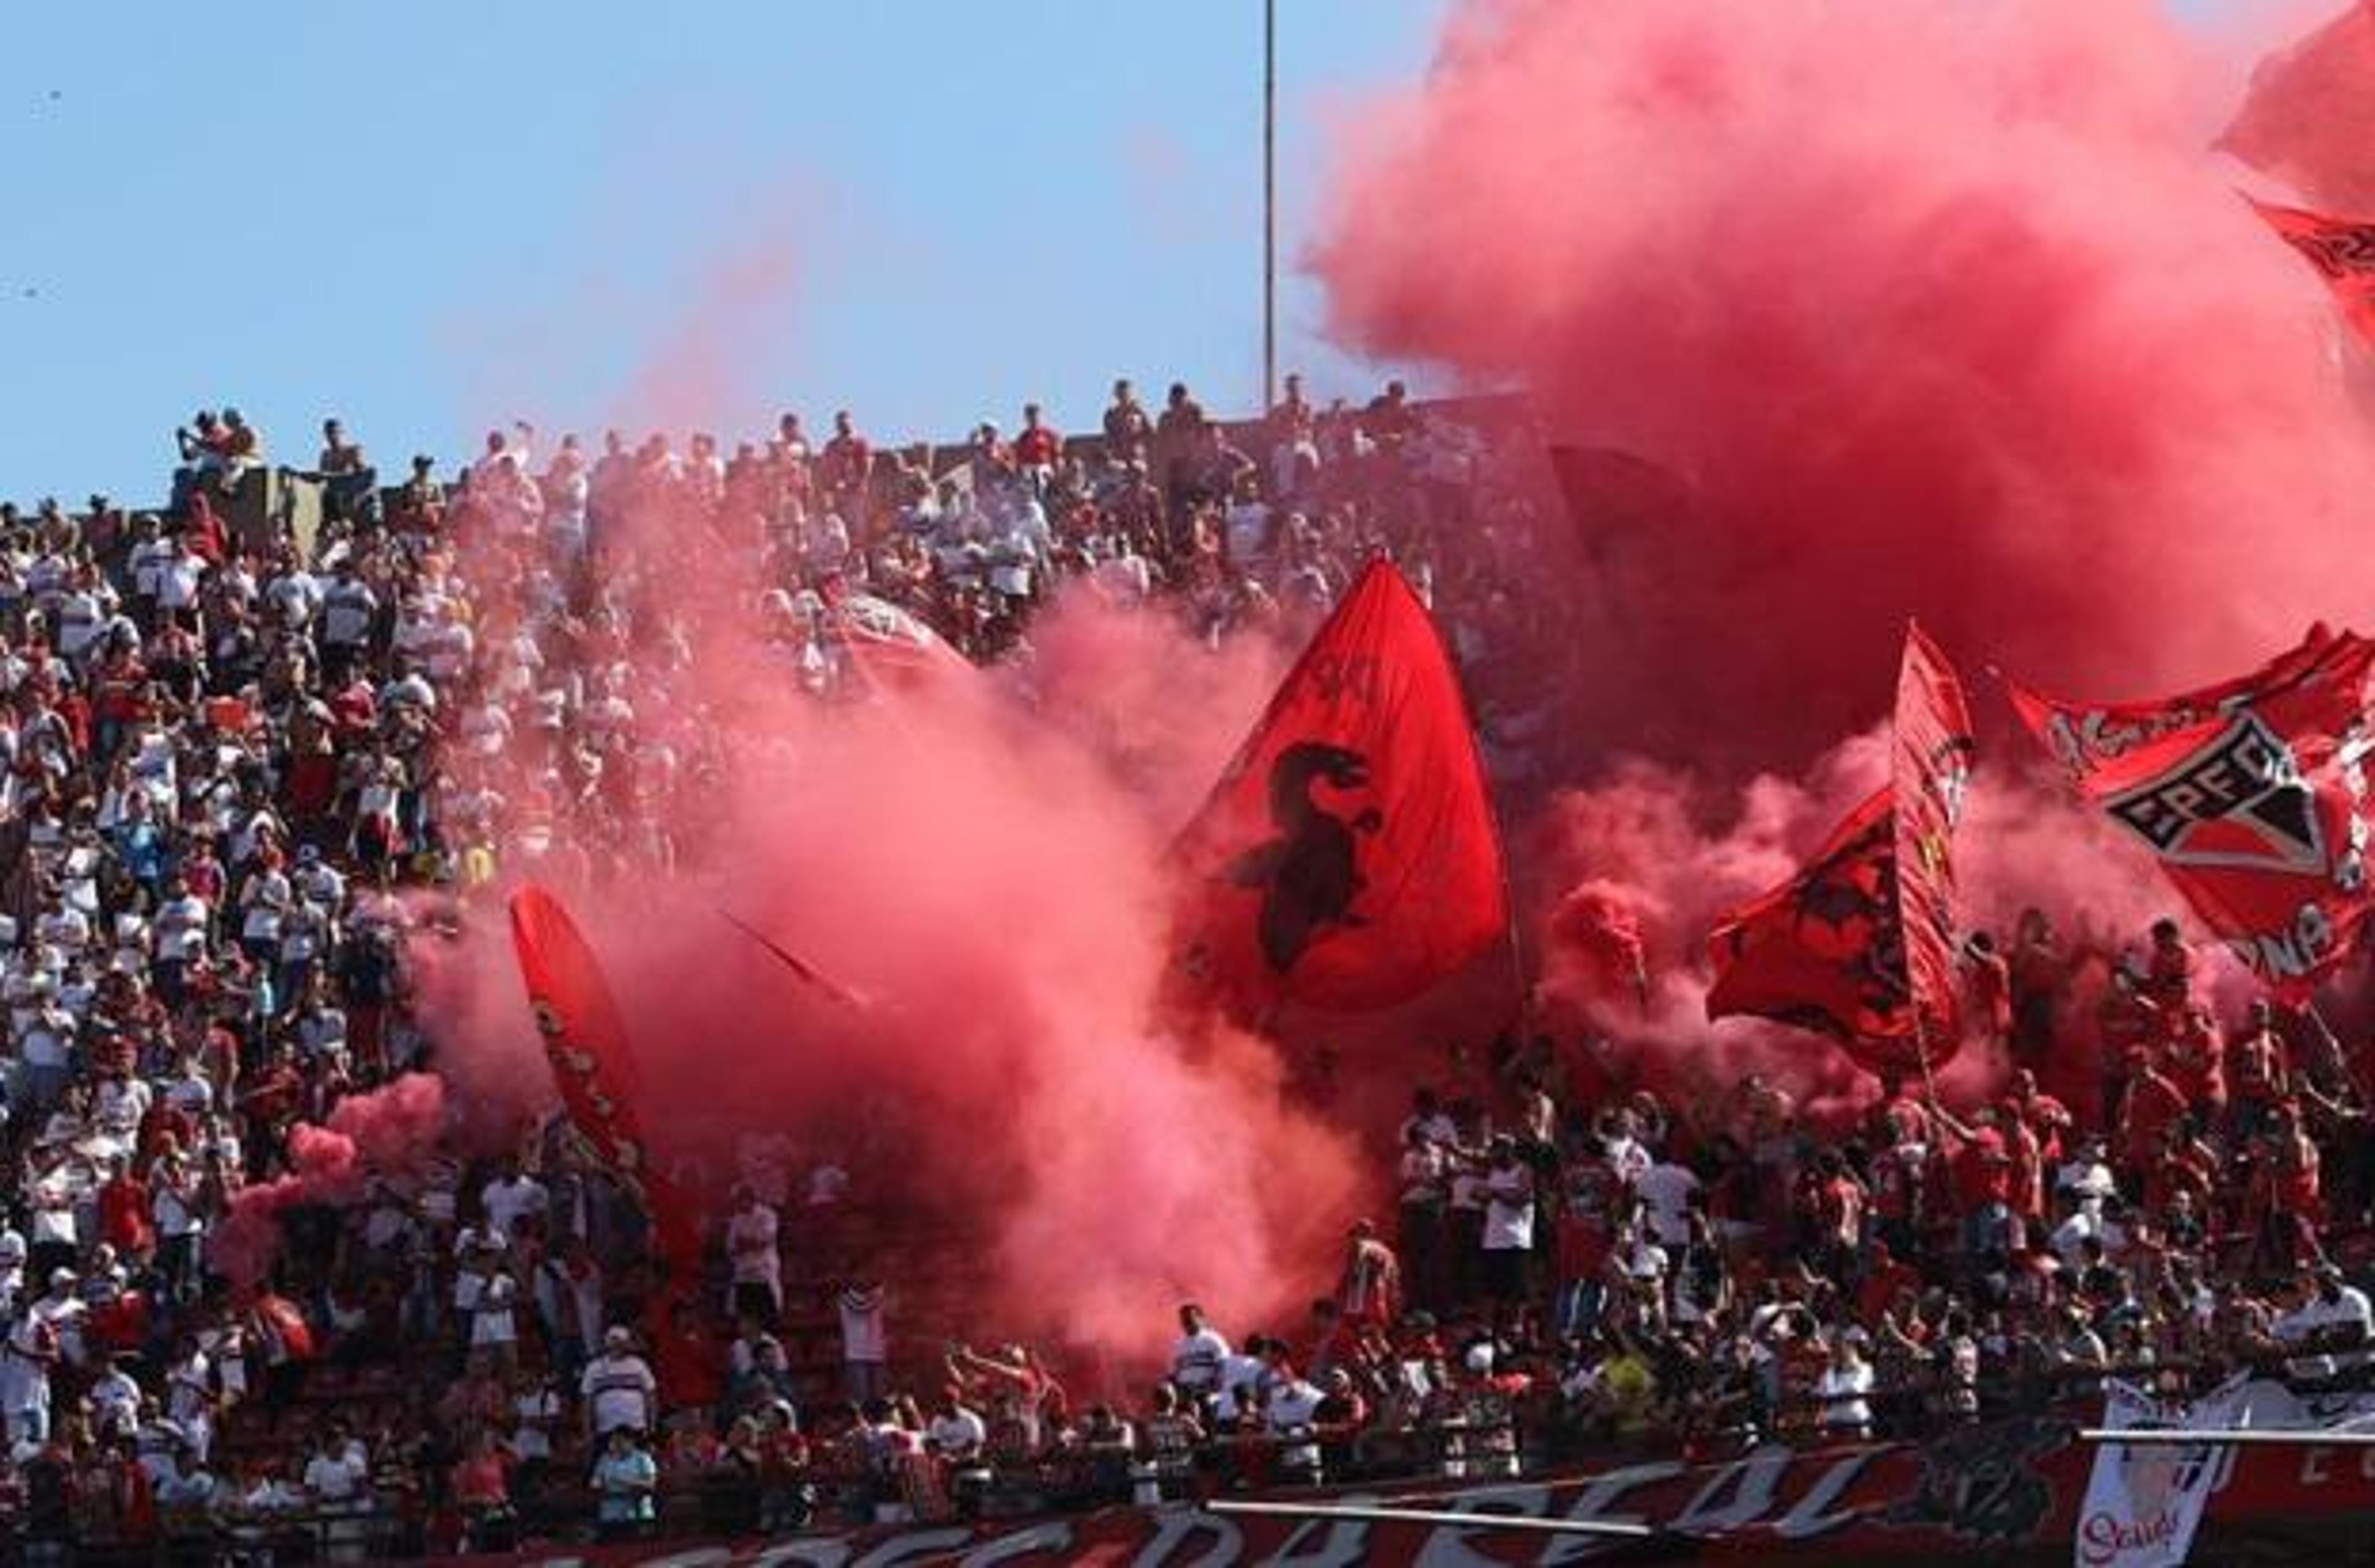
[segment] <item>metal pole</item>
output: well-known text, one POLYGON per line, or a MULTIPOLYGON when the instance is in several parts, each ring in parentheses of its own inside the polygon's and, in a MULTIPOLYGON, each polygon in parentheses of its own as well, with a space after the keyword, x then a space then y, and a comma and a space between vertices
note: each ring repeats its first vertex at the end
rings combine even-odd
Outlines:
POLYGON ((1275 155, 1276 46, 1276 0, 1264 0, 1263 132, 1263 275, 1262 415, 1266 416, 1275 401, 1276 333, 1276 176, 1275 155))
POLYGON ((1343 1504, 1213 1501, 1204 1505, 1208 1512, 1223 1515, 1258 1515, 1319 1520, 1437 1525, 1471 1528, 1483 1533, 1504 1530, 1623 1539, 1648 1539, 1660 1533, 1652 1526, 1623 1521, 1575 1520, 1473 1512, 1428 1511, 1343 1504))
POLYGON ((2127 1446, 2192 1446, 2198 1445, 2375 1447, 2375 1432, 2334 1430, 2334 1429, 2219 1429, 2187 1431, 2180 1429, 2086 1429, 2077 1433, 2081 1440, 2094 1444, 2127 1446))

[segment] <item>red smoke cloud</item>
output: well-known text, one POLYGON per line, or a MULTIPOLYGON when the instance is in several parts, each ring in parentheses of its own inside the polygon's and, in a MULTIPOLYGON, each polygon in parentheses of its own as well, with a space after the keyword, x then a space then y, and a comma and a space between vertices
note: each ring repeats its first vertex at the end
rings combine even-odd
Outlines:
MULTIPOLYGON (((726 715, 732 777, 702 794, 705 849, 672 879, 623 872, 591 885, 556 884, 607 968, 638 1058, 649 1141, 714 1201, 733 1179, 738 1135, 788 1132, 805 1167, 828 1159, 850 1169, 874 1224, 858 1235, 786 1214, 788 1244, 830 1268, 880 1267, 892 1248, 933 1247, 980 1273, 974 1306, 986 1326, 1138 1351, 1163 1340, 1176 1302, 1195 1295, 1240 1323, 1292 1309, 1324 1282, 1360 1186, 1351 1143, 1281 1097, 1281 1062, 1266 1043, 1230 1035, 1188 1046, 1155 1032, 1149 1020, 1165 955, 1165 846, 1258 700, 1274 650, 1247 650, 1207 665, 1160 623, 1116 622, 1081 605, 1056 610, 1038 655, 1022 667, 971 680, 911 682, 870 707, 820 708, 715 617, 704 663, 669 700, 726 715), (850 1008, 809 986, 719 914, 729 910, 868 1000, 850 1008), (1221 707, 1196 711, 1150 700, 1168 667, 1221 707)), ((499 923, 488 920, 430 986, 450 1048, 442 1062, 467 1096, 544 1105, 538 1045, 499 923)), ((678 583, 682 603, 703 598, 699 584, 678 583)))
POLYGON ((283 1244, 279 1218, 288 1209, 307 1205, 347 1205, 362 1198, 371 1175, 418 1173, 420 1163, 435 1147, 445 1122, 444 1087, 438 1078, 416 1073, 398 1078, 377 1091, 342 1100, 331 1112, 326 1126, 298 1123, 287 1138, 289 1170, 283 1175, 240 1188, 209 1246, 211 1265, 237 1288, 252 1287, 264 1279, 283 1244))
MULTIPOLYGON (((1544 908, 1577 887, 1640 918, 1657 994, 1646 1022, 1603 996, 1586 1015, 1663 1062, 1725 1078, 1776 1063, 1837 1087, 1820 1044, 1751 1023, 1705 1025, 1697 944, 1720 908, 1778 880, 1880 772, 1865 744, 1829 750, 1882 713, 1905 619, 1918 615, 1974 678, 1990 663, 2078 695, 2146 693, 2248 668, 2322 616, 2349 621, 2375 577, 2357 537, 2375 449, 2334 367, 2331 307, 2227 188, 2232 171, 2206 151, 2243 75, 2144 0, 1908 6, 1901 1, 1473 0, 1457 14, 1425 85, 1353 124, 1317 265, 1337 333, 1366 349, 1529 388, 1555 441, 1632 451, 1683 477, 1690 504, 1600 539, 1560 572, 1588 675, 1567 715, 1611 759, 1599 783, 1557 803, 1530 860, 1544 908)), ((2038 793, 2037 760, 1983 700, 1988 749, 1963 836, 1967 914, 2000 928, 2031 901, 2120 932, 2174 903, 2137 855, 2038 793)), ((1594 937, 1551 921, 1543 986, 1554 1013, 1585 1004, 1594 937)))
POLYGON ((1337 331, 1366 348, 1526 383, 1562 440, 1630 449, 1685 476, 1696 505, 1661 529, 1603 541, 1603 561, 1572 585, 1600 681, 1579 714, 1609 746, 1733 765, 1795 764, 1874 714, 1905 617, 1916 614, 1954 653, 2074 691, 2154 690, 2248 666, 2322 614, 2347 620, 2373 575, 2351 527, 2373 471, 2366 432, 2326 369, 2327 302, 2232 195, 2205 145, 2231 100, 2237 73, 2202 56, 2152 0, 1931 6, 1872 0, 1738 6, 1720 0, 1478 0, 1459 12, 1424 89, 1371 118, 1349 146, 1331 228, 1316 252, 1337 331))

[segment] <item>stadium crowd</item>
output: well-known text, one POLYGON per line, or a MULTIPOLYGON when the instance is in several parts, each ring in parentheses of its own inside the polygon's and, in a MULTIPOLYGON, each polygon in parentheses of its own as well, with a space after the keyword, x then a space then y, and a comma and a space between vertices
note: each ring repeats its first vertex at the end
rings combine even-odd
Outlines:
POLYGON ((2112 954, 2064 946, 2042 913, 1967 952, 1974 1014, 2020 1067, 2000 1100, 1954 1114, 1926 1086, 1892 1083, 1857 1127, 1824 1125, 1756 1079, 1687 1102, 1601 1075, 1566 1042, 1511 1034, 1467 1077, 1417 1095, 1391 1160, 1392 1214, 1357 1226, 1304 1322, 1223 1328, 1187 1304, 1168 1373, 1144 1399, 1075 1406, 1055 1354, 919 1337, 921 1287, 855 1222, 864 1173, 746 1140, 704 1287, 656 1341, 641 1327, 652 1280, 634 1207, 548 1126, 497 1157, 441 1160, 418 1180, 375 1175, 359 1203, 284 1215, 291 1244, 263 1279, 233 1279, 216 1244, 238 1192, 287 1168, 290 1129, 437 1056, 414 1002, 419 927, 524 866, 561 883, 697 862, 703 813, 686 806, 725 763, 713 713, 669 697, 711 643, 658 581, 691 540, 725 566, 717 610, 821 701, 858 697, 842 607, 854 592, 906 610, 976 661, 1026 656, 1033 613, 1068 581, 1214 638, 1321 616, 1372 551, 1390 549, 1431 600, 1476 694, 1490 762, 1504 783, 1561 771, 1539 710, 1558 672, 1558 611, 1529 595, 1525 560, 1544 540, 1529 437, 1384 394, 1362 407, 1315 407, 1293 378, 1266 419, 1226 426, 1176 385, 1152 409, 1121 382, 1093 436, 1067 441, 1033 405, 1010 434, 985 423, 960 453, 875 447, 845 412, 816 441, 788 414, 763 443, 607 436, 598 454, 516 426, 450 476, 424 456, 389 487, 336 419, 306 475, 325 501, 313 536, 230 521, 274 474, 258 431, 228 407, 193 421, 161 513, 0 510, 0 993, 9 1011, 0 1257, 0 1508, 20 1550, 349 1557, 506 1545, 531 1535, 763 1530, 1419 1469, 1481 1478, 1609 1444, 1899 1434, 2085 1393, 2113 1367, 2192 1386, 2244 1364, 2324 1385, 2357 1379, 2368 1358, 2368 1064, 2310 1013, 2216 1018, 2176 925, 2112 954), (2038 1070, 2083 1050, 2102 1070, 2069 1104, 2038 1088, 2038 1070))

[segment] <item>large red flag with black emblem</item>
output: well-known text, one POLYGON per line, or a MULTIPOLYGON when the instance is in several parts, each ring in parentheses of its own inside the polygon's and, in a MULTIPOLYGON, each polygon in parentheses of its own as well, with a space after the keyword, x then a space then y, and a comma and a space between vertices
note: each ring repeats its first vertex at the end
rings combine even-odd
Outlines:
POLYGON ((637 1072, 622 1022, 598 962, 563 907, 542 889, 529 885, 512 895, 509 906, 516 955, 558 1091, 576 1132, 598 1165, 640 1201, 652 1222, 657 1251, 678 1280, 691 1279, 699 1267, 700 1241, 691 1206, 655 1162, 639 1121, 637 1072))
POLYGON ((2199 917, 2276 996, 2298 1002, 2350 952, 2370 909, 2366 857, 2370 830, 2365 771, 2370 666, 2375 666, 2375 643, 2319 626, 2298 646, 2250 675, 2173 698, 2089 705, 2049 699, 2015 684, 2011 694, 2022 719, 2061 763, 2078 792, 2148 850, 2199 917))
POLYGON ((1868 1070, 1920 1070, 1922 1062, 1915 1042, 1897 902, 1896 826, 1892 788, 1884 787, 1854 808, 1793 878, 1724 916, 1708 939, 1715 978, 1705 1001, 1709 1020, 1741 1015, 1761 1017, 1829 1036, 1868 1070))
POLYGON ((1976 747, 1962 683, 1944 655, 1917 625, 1908 624, 1902 657, 1892 732, 1892 785, 1894 805, 1896 883, 1910 996, 1932 1050, 1932 1065, 1951 1055, 1959 1037, 1953 835, 1960 815, 1976 747))
POLYGON ((2255 212, 2324 277, 2345 319, 2369 347, 2375 347, 2375 222, 2340 218, 2247 198, 2255 212))
POLYGON ((1190 888, 1178 944, 1188 985, 1243 1017, 1261 1018, 1287 1000, 1333 1010, 1374 1009, 1410 998, 1508 937, 1508 914, 1497 832, 1458 677, 1429 615, 1398 571, 1384 560, 1370 563, 1307 647, 1176 845, 1190 888))
POLYGON ((1707 1017, 1761 1016, 1829 1036, 1867 1071, 1917 1073, 1947 1061, 1959 1047, 1953 840, 1976 749, 1962 684, 1944 654, 1917 626, 1908 625, 1891 728, 1890 782, 1851 811, 1793 878, 1723 917, 1708 941, 1715 979, 1706 1002, 1707 1017))

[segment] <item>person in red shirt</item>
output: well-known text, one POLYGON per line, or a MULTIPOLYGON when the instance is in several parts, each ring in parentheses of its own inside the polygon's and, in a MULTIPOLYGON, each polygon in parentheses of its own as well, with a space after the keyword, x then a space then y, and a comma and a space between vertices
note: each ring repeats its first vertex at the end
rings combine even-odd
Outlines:
POLYGON ((2227 1047, 2227 1074, 2233 1088, 2235 1127, 2238 1137, 2251 1138, 2271 1125, 2275 1106, 2293 1091, 2293 1074, 2288 1047, 2275 1022, 2274 1008, 2263 998, 2252 1002, 2244 1030, 2227 1047))
POLYGON ((2049 1162, 2061 1159, 2066 1136, 2075 1122, 2062 1100, 2039 1091, 2034 1072, 2025 1067, 2014 1071, 2007 1085, 2006 1102, 2029 1128, 2038 1141, 2042 1158, 2049 1162))
POLYGON ((1965 1003, 1964 1020, 1967 1032, 1986 1044, 2000 1045, 2009 1043, 2014 1023, 2011 971, 1991 933, 1979 930, 1967 938, 1962 954, 1965 1003))
POLYGON ((2225 1054, 2215 1021, 2206 1007, 2193 1005, 2170 1017, 2174 1026, 2168 1060, 2169 1073, 2206 1125, 2224 1120, 2228 1100, 2225 1054))
POLYGON ((134 1173, 127 1162, 119 1161, 108 1180, 100 1188, 96 1198, 100 1238, 116 1250, 118 1256, 145 1267, 154 1252, 156 1239, 152 1218, 153 1196, 145 1181, 134 1173))
POLYGON ((1043 486, 1052 477, 1062 454, 1062 437, 1044 423, 1041 405, 1029 402, 1022 409, 1022 427, 1013 442, 1014 461, 1027 477, 1037 476, 1037 482, 1043 486))
MULTIPOLYGON (((2128 1053, 2129 1067, 2117 1142, 2121 1159, 2132 1173, 2148 1165, 2169 1127, 2189 1110, 2189 1102, 2180 1084, 2155 1067, 2150 1051, 2140 1047, 2128 1053)), ((2122 1186, 2133 1186, 2132 1182, 2122 1181, 2122 1186)))
POLYGON ((2322 1157, 2318 1147, 2302 1127, 2297 1104, 2287 1100, 2275 1107, 2272 1131, 2263 1144, 2263 1219, 2254 1260, 2264 1272, 2302 1267, 2324 1262, 2317 1227, 2322 1212, 2322 1157))
POLYGON ((2126 1084, 2125 1067, 2132 1052, 2156 1044, 2161 1037, 2160 1009, 2144 994, 2135 973, 2122 963, 2111 969, 2109 986, 2097 1006, 2096 1018, 2102 1085, 2101 1116, 2104 1125, 2116 1126, 2121 1114, 2126 1084))
POLYGON ((2045 1218, 2045 1150, 2017 1101, 2008 1095, 1999 1103, 1996 1121, 2007 1161, 2008 1206, 2018 1215, 2033 1223, 2045 1218))
POLYGON ((2163 917, 2151 925, 2145 995, 2166 1013, 2180 1013, 2192 1002, 2192 986, 2198 965, 2197 957, 2174 919, 2163 917))

